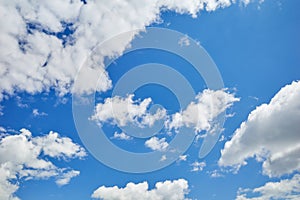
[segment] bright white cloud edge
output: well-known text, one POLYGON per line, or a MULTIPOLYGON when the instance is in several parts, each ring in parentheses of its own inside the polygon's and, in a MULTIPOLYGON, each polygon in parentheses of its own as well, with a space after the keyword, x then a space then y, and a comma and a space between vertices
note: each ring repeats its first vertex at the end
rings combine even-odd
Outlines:
POLYGON ((129 182, 124 188, 120 188, 116 186, 110 187, 102 186, 97 189, 93 192, 92 197, 95 198, 105 200, 141 200, 139 199, 148 200, 185 200, 186 195, 189 193, 189 189, 188 182, 184 179, 172 180, 174 181, 167 180, 163 182, 157 182, 154 189, 149 189, 149 185, 146 181, 141 183, 135 183, 129 182))

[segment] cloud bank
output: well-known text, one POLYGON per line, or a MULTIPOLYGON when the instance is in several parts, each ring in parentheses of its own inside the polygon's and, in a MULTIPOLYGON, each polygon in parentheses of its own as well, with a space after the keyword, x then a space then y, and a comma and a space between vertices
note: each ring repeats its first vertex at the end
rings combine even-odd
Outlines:
MULTIPOLYGON (((111 88, 111 81, 107 73, 103 68, 103 59, 107 56, 120 56, 137 33, 120 38, 114 45, 101 49, 98 62, 83 69, 82 73, 87 77, 86 81, 80 83, 76 90, 73 90, 73 84, 78 71, 91 51, 100 43, 123 32, 139 29, 143 30, 149 25, 160 20, 160 12, 170 10, 182 14, 186 14, 196 17, 198 12, 205 10, 210 11, 230 6, 235 1, 227 0, 189 0, 185 1, 177 0, 147 0, 113 1, 107 0, 101 1, 89 0, 85 3, 79 0, 69 1, 52 0, 48 1, 13 0, 0 2, 0 22, 1 26, 0 35, 0 77, 1 81, 0 92, 0 100, 7 96, 12 95, 16 92, 24 91, 33 94, 54 89, 59 96, 70 92, 79 93, 91 93, 99 76, 101 81, 96 91, 105 91, 111 88)), ((240 0, 247 3, 248 1, 240 0)))
POLYGON ((267 175, 270 177, 278 177, 283 175, 292 173, 300 170, 300 125, 299 121, 300 117, 300 82, 298 81, 284 87, 271 99, 269 104, 263 104, 250 113, 247 120, 241 124, 240 128, 236 130, 231 140, 226 143, 219 161, 219 166, 232 166, 238 168, 247 164, 246 160, 249 158, 255 157, 257 161, 262 162, 263 174, 267 175))

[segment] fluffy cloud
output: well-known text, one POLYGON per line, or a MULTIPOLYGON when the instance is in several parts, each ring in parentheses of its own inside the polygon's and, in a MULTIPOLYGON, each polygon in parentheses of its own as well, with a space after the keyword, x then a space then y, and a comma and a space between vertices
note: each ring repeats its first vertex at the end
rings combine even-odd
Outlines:
POLYGON ((181 14, 185 13, 195 17, 199 11, 204 10, 211 11, 230 6, 233 0, 189 0, 185 1, 177 0, 147 0, 115 1, 105 0, 101 1, 89 0, 85 5, 81 0, 67 1, 54 0, 49 1, 11 0, 13 1, 0 1, 0 22, 1 26, 0 35, 0 77, 1 81, 0 92, 0 100, 6 94, 11 95, 16 91, 25 91, 29 93, 35 93, 48 90, 52 88, 56 90, 59 95, 63 95, 71 91, 77 93, 91 93, 99 77, 101 81, 97 87, 97 91, 105 91, 111 87, 111 81, 103 66, 103 60, 105 56, 120 56, 137 33, 120 38, 111 46, 105 46, 99 53, 99 62, 84 68, 82 74, 85 78, 74 91, 73 84, 78 71, 91 51, 98 44, 123 32, 144 28, 152 23, 160 20, 160 11, 165 10, 171 10, 181 14))
POLYGON ((192 168, 191 172, 192 171, 193 172, 202 171, 206 165, 206 163, 205 162, 201 162, 195 161, 195 162, 191 164, 192 168))
POLYGON ((170 145, 166 142, 166 138, 162 138, 160 139, 156 137, 153 137, 151 138, 145 142, 145 146, 155 151, 157 150, 158 151, 162 151, 166 150, 166 148, 170 145))
MULTIPOLYGON (((223 112, 228 108, 232 106, 234 102, 238 101, 240 100, 233 95, 225 90, 213 90, 207 89, 195 96, 195 101, 190 103, 185 110, 176 113, 170 116, 167 116, 166 110, 160 108, 155 111, 155 113, 150 113, 149 108, 152 102, 151 98, 147 98, 143 100, 133 100, 134 96, 132 93, 126 97, 117 96, 110 98, 106 98, 103 103, 98 103, 95 108, 94 114, 89 119, 96 121, 101 125, 108 122, 115 125, 122 127, 130 125, 135 125, 142 128, 146 126, 151 127, 157 120, 165 120, 164 128, 168 130, 175 129, 175 130, 183 126, 191 127, 195 129, 195 132, 206 131, 214 129, 214 120, 223 112)), ((157 140, 153 137, 151 141, 155 142, 157 140)))
POLYGON ((152 102, 151 98, 147 98, 142 101, 138 100, 137 101, 133 100, 134 95, 129 95, 125 98, 121 98, 123 97, 116 96, 112 98, 106 98, 104 103, 98 103, 96 106, 94 115, 91 118, 91 120, 95 120, 101 124, 107 122, 111 122, 112 124, 116 124, 122 127, 130 124, 134 124, 140 127, 148 126, 152 126, 156 121, 165 118, 166 114, 166 110, 162 109, 157 109, 154 114, 149 113, 147 110, 152 102))
POLYGON ((157 182, 154 189, 149 190, 149 186, 147 182, 139 183, 138 184, 132 183, 128 183, 125 188, 118 188, 117 186, 111 187, 100 186, 92 195, 91 197, 106 200, 112 200, 110 199, 119 200, 141 200, 139 199, 148 200, 185 200, 185 195, 189 193, 188 186, 188 182, 182 178, 177 180, 171 181, 168 180, 164 182, 157 182))
POLYGON ((298 81, 284 87, 273 97, 269 104, 263 104, 250 113, 247 120, 241 124, 240 128, 236 130, 231 140, 226 143, 219 161, 219 165, 224 166, 233 166, 237 168, 248 163, 245 160, 254 156, 258 161, 263 162, 263 173, 271 177, 276 176, 280 176, 284 174, 288 174, 300 169, 300 126, 299 122, 300 116, 300 82, 298 81))
POLYGON ((56 184, 60 186, 68 184, 72 178, 78 176, 80 173, 80 171, 72 170, 70 172, 69 170, 66 174, 65 172, 61 177, 58 177, 60 178, 56 180, 56 184))
POLYGON ((278 182, 268 182, 263 186, 253 189, 254 190, 248 189, 240 189, 236 198, 236 200, 264 200, 269 199, 278 200, 282 199, 289 200, 296 200, 300 199, 300 175, 296 174, 290 179, 285 179, 281 180, 278 182), (247 194, 251 194, 251 196, 256 196, 247 198, 247 194), (252 195, 255 194, 257 195, 252 195))
POLYGON ((190 103, 185 110, 176 113, 171 116, 171 119, 166 122, 166 126, 170 129, 175 128, 173 129, 177 129, 182 126, 193 127, 197 133, 204 130, 210 130, 213 126, 213 120, 228 108, 232 106, 234 102, 239 101, 234 95, 229 93, 224 90, 215 90, 217 91, 207 89, 197 95, 195 101, 190 103))
POLYGON ((14 192, 19 188, 18 182, 22 180, 47 178, 56 176, 58 185, 63 185, 68 183, 72 177, 76 176, 80 173, 74 170, 70 170, 59 168, 46 158, 48 157, 55 158, 81 158, 86 155, 85 150, 77 144, 73 143, 71 139, 64 137, 60 137, 57 133, 51 132, 48 135, 36 137, 32 136, 31 132, 25 129, 21 129, 19 134, 13 135, 9 135, 7 134, 0 138, 0 199, 19 199, 14 196, 14 192))
POLYGON ((117 132, 115 132, 112 138, 114 139, 125 140, 131 140, 132 138, 132 137, 128 135, 123 132, 119 133, 117 132))

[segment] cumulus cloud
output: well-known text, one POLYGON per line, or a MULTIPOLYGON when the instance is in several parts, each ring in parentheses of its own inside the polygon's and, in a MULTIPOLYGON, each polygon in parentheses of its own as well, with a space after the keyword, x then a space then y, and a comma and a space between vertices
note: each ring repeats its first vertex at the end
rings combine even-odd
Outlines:
POLYGON ((166 126, 170 129, 177 129, 183 126, 189 127, 193 127, 195 130, 195 132, 199 132, 205 130, 207 131, 214 128, 213 123, 214 119, 218 116, 228 108, 232 106, 234 102, 239 101, 239 99, 234 96, 235 95, 230 93, 223 90, 215 90, 217 91, 207 89, 200 93, 196 96, 195 101, 190 103, 185 110, 176 113, 171 116, 171 119, 166 122, 166 126))
POLYGON ((167 158, 167 156, 166 155, 162 155, 160 161, 161 162, 165 161, 167 158))
POLYGON ((56 184, 60 186, 62 186, 68 184, 72 178, 78 176, 80 173, 80 171, 72 170, 71 171, 67 171, 69 172, 63 174, 63 175, 56 180, 56 184))
POLYGON ((35 117, 42 116, 47 116, 48 114, 44 112, 41 112, 37 109, 33 109, 32 113, 34 117, 35 115, 35 117))
POLYGON ((187 159, 187 155, 180 155, 179 157, 179 161, 186 161, 187 159))
POLYGON ((117 132, 115 132, 112 138, 114 139, 125 140, 131 140, 132 138, 132 137, 128 135, 123 132, 119 133, 117 132))
POLYGON ((160 139, 156 137, 153 137, 151 138, 145 142, 145 146, 155 151, 157 150, 158 151, 162 151, 166 150, 169 145, 166 141, 166 138, 162 138, 160 139))
POLYGON ((157 109, 155 113, 151 114, 148 110, 149 107, 152 102, 151 98, 147 98, 142 101, 140 100, 133 100, 134 95, 132 94, 124 98, 117 96, 110 98, 105 99, 104 103, 98 103, 96 106, 95 111, 93 115, 90 119, 98 122, 101 124, 107 122, 118 125, 122 127, 132 124, 136 125, 140 127, 148 126, 152 126, 156 121, 165 118, 166 114, 166 109, 157 109))
POLYGON ((271 177, 287 174, 300 170, 300 126, 299 122, 300 116, 300 82, 297 81, 283 87, 271 100, 268 104, 262 104, 250 113, 247 120, 241 124, 240 128, 236 130, 231 140, 225 143, 219 163, 220 166, 232 166, 237 168, 247 164, 246 160, 251 157, 255 157, 257 161, 262 162, 263 173, 271 177))
POLYGON ((206 165, 206 163, 205 162, 201 162, 195 161, 195 162, 191 164, 192 168, 191 171, 193 172, 202 171, 206 165))
POLYGON ((268 199, 279 200, 283 199, 288 200, 296 200, 300 199, 300 175, 296 174, 290 179, 285 179, 281 180, 278 182, 268 182, 264 185, 260 187, 253 189, 239 189, 238 194, 236 198, 236 200, 264 200, 268 199), (255 197, 246 197, 250 195, 255 197))
POLYGON ((189 46, 190 45, 190 41, 188 37, 189 36, 185 36, 181 38, 180 38, 178 42, 178 43, 181 47, 185 46, 189 46))
POLYGON ((216 178, 223 177, 223 175, 220 171, 216 170, 211 171, 209 172, 210 171, 206 172, 211 176, 209 177, 216 178))
POLYGON ((50 1, 33 1, 27 0, 22 1, 14 0, 0 2, 0 22, 1 26, 0 35, 1 46, 0 51, 0 77, 1 81, 0 92, 0 100, 5 95, 12 95, 16 91, 25 91, 29 93, 35 93, 55 89, 60 96, 69 92, 80 93, 89 93, 93 91, 97 80, 102 80, 95 90, 100 91, 105 91, 111 87, 111 81, 107 73, 103 68, 103 57, 120 56, 137 33, 132 34, 118 39, 115 44, 101 49, 97 63, 93 63, 87 67, 83 68, 82 74, 85 79, 79 83, 75 91, 73 87, 74 80, 78 71, 91 51, 98 44, 123 32, 138 29, 142 30, 151 23, 160 21, 160 11, 165 10, 171 10, 181 14, 188 14, 195 18, 198 12, 203 10, 212 11, 230 6, 233 0, 190 0, 186 1, 176 0, 149 0, 113 1, 107 0, 99 1, 91 0, 84 4, 81 0, 67 1, 54 0, 50 1))
POLYGON ((52 131, 51 130, 49 134, 44 136, 45 137, 38 137, 34 138, 34 140, 41 148, 42 146, 43 154, 51 157, 64 158, 74 158, 78 157, 80 158, 86 156, 86 153, 84 149, 80 146, 74 143, 73 143, 71 139, 67 137, 60 137, 58 133, 52 131))
POLYGON ((188 182, 184 179, 179 179, 177 180, 169 181, 169 180, 162 182, 157 182, 154 189, 149 190, 149 186, 147 182, 138 183, 138 184, 133 183, 129 183, 123 188, 119 188, 116 186, 110 187, 102 186, 95 190, 91 197, 106 200, 141 200, 139 199, 148 200, 184 200, 189 191, 188 188, 188 182))
POLYGON ((48 135, 33 137, 30 131, 25 129, 21 129, 19 134, 11 135, 7 134, 0 138, 0 199, 19 199, 13 194, 19 189, 18 180, 41 179, 45 179, 51 177, 57 177, 57 185, 63 185, 68 183, 71 178, 79 174, 79 172, 62 168, 59 168, 46 158, 83 158, 86 154, 85 150, 77 144, 73 143, 70 138, 60 137, 56 132, 50 132, 48 135))

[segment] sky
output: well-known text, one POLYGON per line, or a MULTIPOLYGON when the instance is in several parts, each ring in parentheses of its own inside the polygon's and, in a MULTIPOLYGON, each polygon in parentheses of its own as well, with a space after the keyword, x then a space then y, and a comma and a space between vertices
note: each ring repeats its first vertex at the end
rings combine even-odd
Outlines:
POLYGON ((296 0, 177 0, 79 1, 36 1, 0 0, 0 162, 0 200, 60 200, 64 199, 83 200, 87 199, 126 200, 142 199, 151 200, 222 200, 233 199, 237 200, 300 199, 300 50, 300 15, 298 11, 300 2, 296 0))

